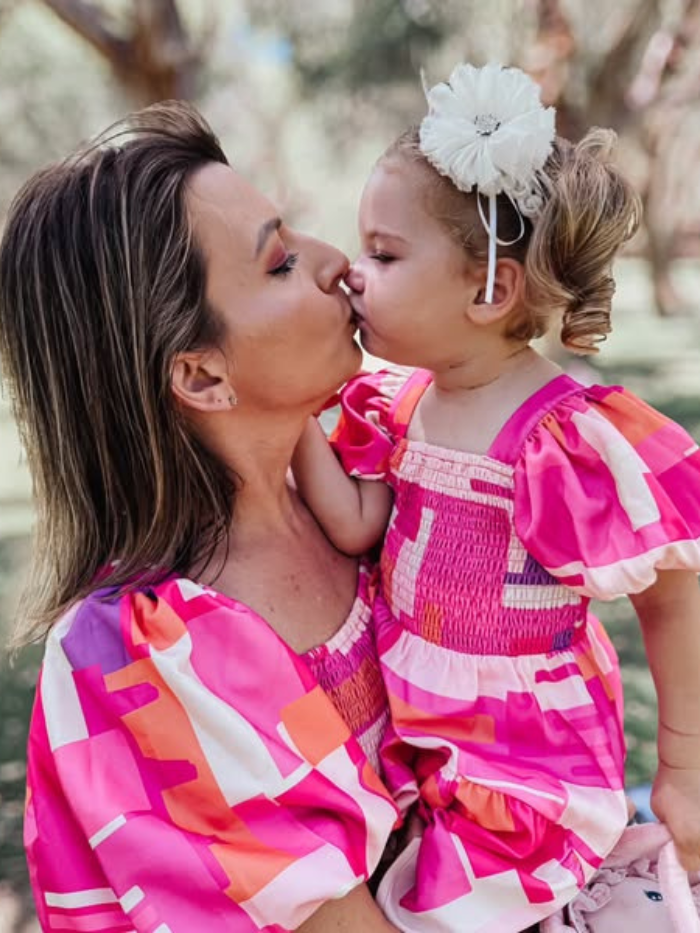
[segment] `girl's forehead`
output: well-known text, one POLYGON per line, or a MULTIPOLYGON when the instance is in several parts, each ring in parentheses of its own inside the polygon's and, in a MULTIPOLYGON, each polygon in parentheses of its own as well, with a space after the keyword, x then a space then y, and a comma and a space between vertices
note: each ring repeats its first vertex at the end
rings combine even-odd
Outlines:
POLYGON ((419 230, 425 231, 430 225, 431 218, 426 209, 425 187, 420 172, 413 166, 393 161, 386 163, 380 162, 368 179, 360 201, 359 218, 360 231, 364 237, 384 232, 398 233, 405 238, 413 238, 419 230))
POLYGON ((425 216, 424 195, 424 183, 420 176, 420 172, 412 165, 396 161, 379 163, 370 176, 365 186, 360 205, 360 222, 376 222, 385 217, 410 223, 421 219, 425 216))

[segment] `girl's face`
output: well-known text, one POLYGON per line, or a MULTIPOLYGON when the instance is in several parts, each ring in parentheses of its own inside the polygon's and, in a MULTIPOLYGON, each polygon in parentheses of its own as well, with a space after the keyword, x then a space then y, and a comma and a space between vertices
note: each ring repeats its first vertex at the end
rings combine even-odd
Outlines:
POLYGON ((461 359, 469 343, 470 325, 467 311, 480 289, 479 283, 469 271, 464 251, 424 206, 425 181, 419 168, 399 160, 379 164, 370 177, 362 196, 359 213, 361 252, 346 278, 363 345, 369 353, 399 364, 439 369, 461 359))
POLYGON ((223 165, 208 164, 197 172, 190 183, 187 199, 196 237, 206 264, 207 299, 225 329, 221 344, 239 402, 249 410, 278 410, 288 407, 312 405, 324 400, 359 369, 362 353, 353 339, 355 328, 350 302, 339 285, 348 268, 348 259, 337 249, 287 227, 272 204, 235 172, 223 165))

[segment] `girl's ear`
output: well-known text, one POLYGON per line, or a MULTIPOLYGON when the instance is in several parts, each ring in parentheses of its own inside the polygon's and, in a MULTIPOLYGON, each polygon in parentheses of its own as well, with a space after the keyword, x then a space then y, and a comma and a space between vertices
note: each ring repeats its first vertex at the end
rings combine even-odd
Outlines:
POLYGON ((468 314, 473 323, 487 325, 505 319, 521 302, 524 289, 524 266, 515 259, 503 258, 497 261, 494 283, 493 298, 492 302, 487 303, 485 299, 487 270, 483 269, 480 273, 480 279, 476 295, 469 307, 468 314))
POLYGON ((230 399, 236 399, 236 394, 229 380, 224 356, 220 351, 210 349, 180 353, 175 359, 171 373, 171 388, 177 400, 185 407, 205 412, 224 411, 234 406, 230 399))

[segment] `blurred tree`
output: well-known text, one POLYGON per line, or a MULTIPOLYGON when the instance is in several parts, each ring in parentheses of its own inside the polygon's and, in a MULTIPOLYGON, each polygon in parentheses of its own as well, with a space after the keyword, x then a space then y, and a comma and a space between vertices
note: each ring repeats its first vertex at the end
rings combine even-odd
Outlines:
POLYGON ((637 181, 645 206, 643 226, 656 306, 661 315, 673 314, 682 304, 672 284, 671 261, 681 251, 680 240, 684 232, 700 243, 700 198, 691 192, 699 186, 688 186, 687 169, 697 171, 700 152, 700 0, 638 0, 621 11, 620 21, 610 40, 596 57, 581 54, 585 37, 573 31, 562 0, 531 0, 537 12, 538 29, 536 39, 523 58, 523 64, 541 84, 545 101, 558 107, 558 130, 571 138, 579 138, 589 125, 612 126, 643 153, 645 168, 637 181), (572 78, 574 56, 582 72, 578 83, 572 78))
POLYGON ((313 92, 334 85, 353 91, 372 85, 390 84, 414 78, 429 51, 446 37, 447 17, 436 13, 432 4, 415 0, 350 0, 341 8, 328 3, 319 17, 313 9, 300 10, 299 5, 265 0, 257 0, 248 6, 251 20, 267 26, 272 23, 288 37, 293 49, 293 62, 304 88, 313 92))
POLYGON ((671 261, 675 255, 691 252, 697 255, 700 238, 700 187, 697 176, 700 159, 700 0, 684 0, 676 22, 663 24, 650 37, 637 74, 626 95, 626 102, 636 121, 641 142, 647 157, 648 172, 642 191, 644 202, 648 247, 657 308, 662 315, 672 314, 683 306, 671 278, 671 261))
POLYGON ((119 18, 111 6, 80 0, 42 0, 66 24, 73 29, 107 60, 119 81, 139 106, 163 99, 180 98, 190 99, 196 96, 199 73, 215 24, 210 12, 209 21, 201 36, 196 39, 185 26, 176 0, 132 0, 119 18))
POLYGON ((301 89, 326 116, 328 139, 340 152, 381 126, 389 136, 423 111, 417 73, 440 58, 440 74, 461 58, 475 62, 497 59, 519 63, 541 84, 544 103, 556 106, 558 132, 576 140, 592 125, 613 126, 622 137, 621 156, 643 195, 646 210, 643 234, 635 243, 649 257, 657 309, 664 316, 681 306, 671 282, 670 264, 683 242, 699 244, 700 217, 700 198, 690 196, 687 170, 698 172, 700 141, 700 0, 622 0, 613 6, 604 0, 588 0, 585 11, 575 0, 520 0, 506 4, 494 0, 487 8, 473 0, 311 0, 303 7, 278 0, 252 0, 247 4, 250 21, 284 35, 291 45, 293 63, 301 89))

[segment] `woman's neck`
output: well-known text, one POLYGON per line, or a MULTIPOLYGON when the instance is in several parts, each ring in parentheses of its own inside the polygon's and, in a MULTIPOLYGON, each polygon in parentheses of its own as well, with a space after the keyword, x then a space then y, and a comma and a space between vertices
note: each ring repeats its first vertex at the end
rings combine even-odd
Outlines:
POLYGON ((281 528, 293 519, 292 492, 290 485, 290 465, 293 452, 309 416, 308 412, 272 412, 248 411, 239 408, 199 425, 199 435, 203 444, 231 474, 235 484, 233 525, 241 529, 259 530, 281 528))

